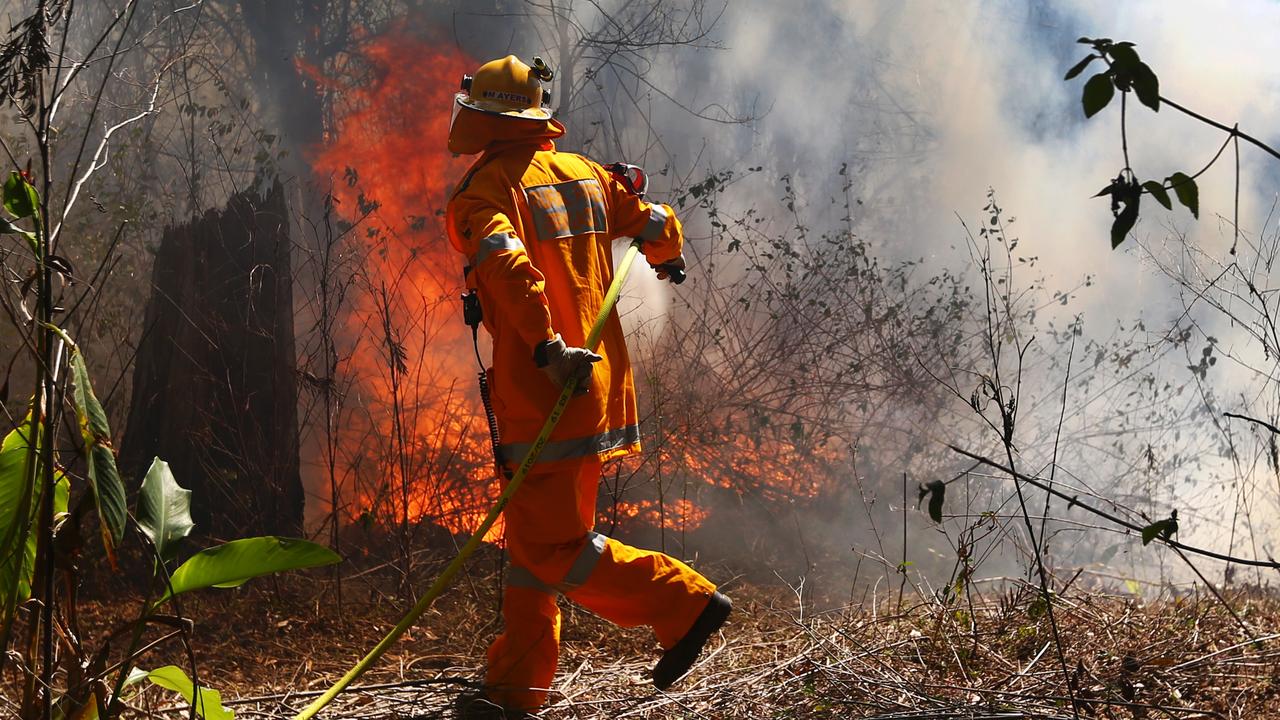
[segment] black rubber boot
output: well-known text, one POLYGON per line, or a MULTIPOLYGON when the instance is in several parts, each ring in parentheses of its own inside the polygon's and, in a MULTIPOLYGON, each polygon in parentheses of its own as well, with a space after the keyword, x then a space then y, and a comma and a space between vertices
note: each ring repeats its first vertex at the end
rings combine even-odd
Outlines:
POLYGON ((653 669, 652 678, 655 687, 662 691, 667 689, 689 671, 702 651, 707 641, 726 621, 732 606, 730 599, 719 592, 715 592, 688 632, 675 646, 665 652, 653 669))

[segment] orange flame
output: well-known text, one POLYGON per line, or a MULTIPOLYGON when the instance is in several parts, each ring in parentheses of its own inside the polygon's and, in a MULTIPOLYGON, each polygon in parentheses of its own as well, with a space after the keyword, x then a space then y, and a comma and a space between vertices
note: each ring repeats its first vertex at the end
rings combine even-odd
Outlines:
MULTIPOLYGON (((357 382, 361 410, 345 424, 341 441, 356 471, 353 490, 357 498, 351 516, 367 513, 374 518, 431 519, 456 533, 466 533, 478 526, 497 492, 485 425, 473 388, 459 382, 476 374, 468 336, 456 299, 461 287, 461 262, 444 238, 443 213, 452 184, 465 172, 469 160, 453 156, 445 149, 456 81, 477 64, 447 43, 427 41, 402 27, 364 41, 359 50, 326 84, 335 92, 334 119, 325 144, 309 158, 317 176, 330 179, 337 213, 355 226, 353 237, 368 244, 363 289, 352 301, 346 330, 361 340, 342 369, 357 382), (407 498, 402 492, 403 478, 409 478, 407 498)), ((491 541, 501 536, 500 522, 485 537, 491 541)))
MULTIPOLYGON (((359 410, 348 414, 340 442, 351 473, 342 493, 355 501, 346 515, 388 521, 429 519, 456 533, 471 533, 498 494, 484 416, 473 384, 476 367, 457 297, 462 288, 461 260, 444 239, 443 214, 450 188, 466 171, 469 159, 454 157, 445 149, 456 81, 478 64, 446 42, 432 42, 401 27, 379 36, 362 38, 360 50, 322 80, 336 100, 326 143, 309 158, 318 177, 331 179, 337 213, 354 226, 353 237, 368 244, 361 289, 351 300, 345 328, 358 342, 341 370, 357 382, 350 396, 359 410), (407 498, 401 484, 409 479, 407 498)), ((692 433, 658 450, 664 465, 700 483, 742 493, 746 489, 774 502, 816 498, 830 490, 831 474, 816 470, 827 458, 815 456, 813 449, 740 431, 701 446, 691 441, 692 433)), ((683 498, 663 505, 652 499, 629 500, 618 505, 619 517, 656 527, 697 529, 710 513, 693 501, 683 498)), ((500 522, 485 537, 492 541, 501 537, 500 522)))

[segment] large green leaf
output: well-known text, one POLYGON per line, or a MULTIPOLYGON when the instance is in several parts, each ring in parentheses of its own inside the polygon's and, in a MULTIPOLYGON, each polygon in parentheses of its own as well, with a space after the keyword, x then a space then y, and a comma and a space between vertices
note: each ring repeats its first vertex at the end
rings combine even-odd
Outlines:
POLYGON ((222 706, 220 692, 203 686, 199 688, 199 700, 195 701, 196 690, 194 684, 184 671, 177 666, 169 665, 151 671, 147 676, 153 684, 177 692, 189 703, 195 704, 196 713, 207 720, 234 720, 234 713, 222 706))
POLYGON ((1112 250, 1124 242, 1129 232, 1135 225, 1139 215, 1140 196, 1135 193, 1130 193, 1125 196, 1123 207, 1115 216, 1110 234, 1112 250))
MULTIPOLYGON (((105 695, 106 691, 103 687, 89 696, 87 703, 78 713, 71 716, 74 720, 99 720, 97 692, 105 695)), ((122 690, 130 688, 140 682, 149 679, 149 672, 140 668, 132 667, 122 685, 122 690)), ((127 693, 121 692, 122 700, 128 702, 136 693, 127 693)), ((104 700, 104 704, 110 702, 104 700)))
POLYGON ((191 590, 214 587, 235 587, 255 577, 284 571, 329 565, 342 561, 341 557, 328 548, 305 540, 270 536, 236 540, 207 549, 191 557, 174 572, 170 580, 171 589, 155 603, 160 605, 171 597, 191 590))
POLYGON ((1082 105, 1086 118, 1091 117, 1104 108, 1112 100, 1114 88, 1111 78, 1106 72, 1093 75, 1085 84, 1082 94, 1082 105))
POLYGON ((83 432, 89 433, 94 440, 110 441, 110 430, 106 414, 93 391, 91 381, 83 354, 76 347, 71 354, 71 364, 74 380, 74 398, 83 432))
POLYGON ((102 444, 95 444, 90 447, 88 460, 89 476, 100 521, 101 535, 111 563, 115 566, 115 549, 123 538, 126 519, 126 500, 124 488, 116 465, 114 453, 110 447, 102 444))
POLYGON ((929 501, 927 507, 930 518, 936 523, 941 523, 943 519, 942 512, 945 499, 946 484, 940 480, 936 480, 927 484, 919 486, 919 496, 917 505, 927 497, 929 501))
POLYGON ((37 245, 36 234, 30 231, 25 231, 4 218, 0 218, 0 234, 18 234, 26 239, 28 245, 36 256, 40 256, 40 246, 37 245))
MULTIPOLYGON (((0 608, 8 608, 11 601, 20 603, 30 597, 37 541, 36 529, 43 487, 43 475, 37 465, 25 516, 21 507, 26 488, 27 474, 29 420, 24 420, 20 427, 8 434, 0 445, 0 608)), ((70 484, 61 472, 55 472, 54 516, 66 514, 70 484)))
POLYGON ((94 394, 84 357, 78 348, 73 348, 70 361, 74 382, 74 401, 87 455, 89 476, 99 517, 104 545, 111 563, 115 565, 115 549, 123 538, 127 518, 126 495, 115 461, 115 456, 110 444, 110 430, 105 411, 94 394))
POLYGON ((166 559, 171 557, 178 541, 190 534, 194 525, 190 514, 191 492, 178 485, 171 472, 169 464, 157 457, 153 461, 141 485, 138 501, 138 524, 151 540, 161 558, 166 559))
POLYGON ((1174 534, 1178 532, 1177 510, 1173 510, 1169 518, 1154 522, 1144 527, 1141 531, 1142 545, 1147 545, 1158 537, 1166 540, 1170 540, 1174 534))
POLYGON ((1090 54, 1068 70, 1064 77, 1064 80, 1070 80, 1079 75, 1093 61, 1100 58, 1095 54, 1090 54))
POLYGON ((1158 112, 1160 103, 1159 88, 1159 81, 1157 76, 1146 63, 1138 62, 1133 69, 1132 78, 1132 87, 1140 101, 1145 105, 1158 112))
POLYGON ((35 188, 22 177, 20 173, 13 171, 3 187, 3 207, 18 219, 34 216, 39 207, 39 197, 35 188))

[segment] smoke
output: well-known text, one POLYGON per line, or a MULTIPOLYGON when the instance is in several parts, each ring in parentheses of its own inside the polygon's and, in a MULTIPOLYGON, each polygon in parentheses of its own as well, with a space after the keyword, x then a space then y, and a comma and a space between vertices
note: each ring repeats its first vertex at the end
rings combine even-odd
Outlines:
MULTIPOLYGON (((819 232, 848 226, 888 261, 922 259, 926 270, 965 267, 971 260, 964 227, 983 227, 989 188, 1013 223, 1030 282, 1040 273, 1049 289, 1067 293, 1040 316, 1063 326, 1079 314, 1089 337, 1107 337, 1119 323, 1131 329, 1136 317, 1161 330, 1182 312, 1175 285, 1151 269, 1167 238, 1185 233, 1190 243, 1219 250, 1230 246, 1234 174, 1226 161, 1200 178, 1202 219, 1195 223, 1182 207, 1169 212, 1148 201, 1135 233, 1149 251, 1132 242, 1116 253, 1109 250, 1107 201, 1091 198, 1122 166, 1118 103, 1085 122, 1078 101, 1083 78, 1064 83, 1062 74, 1088 51, 1074 39, 1082 35, 1131 40, 1160 77, 1164 95, 1252 133, 1275 126, 1277 109, 1265 102, 1278 77, 1261 63, 1280 8, 1266 3, 1240 4, 1229 15, 1192 3, 1131 3, 1117 9, 1099 2, 860 2, 735 0, 723 6, 657 3, 663 9, 704 8, 698 18, 712 30, 704 39, 639 51, 606 65, 607 53, 585 52, 566 68, 559 21, 522 13, 458 12, 451 20, 459 52, 472 57, 542 54, 562 70, 557 90, 569 131, 561 147, 582 150, 602 161, 623 159, 645 165, 653 176, 652 199, 673 202, 716 173, 734 173, 718 200, 725 216, 764 212, 760 234, 787 234, 800 222, 819 232)), ((1198 170, 1222 141, 1220 135, 1166 109, 1156 115, 1134 104, 1128 138, 1133 167, 1143 180, 1198 170)), ((779 538, 812 565, 810 542, 837 549, 855 534, 849 512, 828 512, 826 517, 776 516, 776 507, 749 498, 738 533, 779 538), (756 520, 773 522, 770 533, 755 533, 756 520)), ((620 306, 638 357, 649 356, 674 300, 697 290, 672 291, 640 269, 620 306)), ((1066 429, 1084 432, 1109 423, 1129 385, 1116 384, 1105 399, 1086 382, 1107 385, 1099 369, 1123 362, 1090 347, 1094 379, 1074 386, 1066 429)), ((913 503, 915 477, 905 499, 896 492, 903 468, 885 467, 868 484, 895 489, 891 500, 862 497, 867 524, 879 522, 886 542, 873 553, 895 561, 903 548, 893 546, 904 505, 913 503)), ((1257 235, 1280 173, 1258 155, 1242 147, 1240 217, 1257 235)), ((1184 533, 1221 516, 1222 498, 1188 507, 1207 487, 1155 498, 1150 486, 1119 487, 1154 515, 1182 498, 1184 533)), ((1060 406, 1060 380, 1028 403, 1028 453, 1049 446, 1060 406)), ((361 192, 374 177, 397 188, 369 191, 387 217, 403 220, 418 210, 390 211, 394 195, 419 191, 399 173, 360 170, 361 192)), ((715 226, 691 205, 684 208, 692 260, 705 262, 715 226)), ((946 564, 955 556, 937 535, 914 531, 924 515, 911 520, 913 550, 946 564)), ((651 6, 618 1, 578 10, 580 27, 608 27, 602 18, 651 6)), ((1079 468, 1081 485, 1125 474, 1135 461, 1122 457, 1079 468)), ((447 92, 417 103, 425 116, 444 116, 447 92)), ((374 141, 369 145, 394 162, 415 150, 393 152, 374 141)), ((1147 369, 1185 371, 1180 356, 1147 369)), ((451 90, 458 67, 432 81, 451 90)), ((731 265, 717 269, 729 282, 744 271, 731 265)), ((443 159, 420 176, 442 178, 443 159)), ((927 441, 943 440, 953 428, 935 428, 927 441)), ((1207 323, 1201 331, 1230 336, 1207 323)), ((1047 361, 1037 373, 1059 370, 1047 361)), ((436 273, 441 262, 417 269, 436 273)))
MULTIPOLYGON (((1275 144, 1280 108, 1270 101, 1280 77, 1270 62, 1280 6, 1264 1, 1233 4, 1229 10, 1199 2, 984 2, 964 3, 735 0, 727 5, 717 27, 718 49, 674 49, 651 59, 637 105, 651 109, 640 122, 627 123, 618 131, 618 144, 639 161, 671 169, 657 196, 718 170, 764 169, 726 191, 721 202, 730 212, 779 205, 783 176, 789 178, 806 222, 836 227, 843 215, 841 166, 848 162, 854 206, 853 229, 891 258, 923 258, 929 267, 954 267, 968 262, 964 227, 980 228, 989 187, 1014 224, 1019 256, 1035 259, 1023 281, 1042 275, 1047 288, 1065 293, 1063 303, 1046 308, 1040 317, 1063 326, 1079 315, 1088 338, 1105 339, 1119 327, 1149 326, 1153 343, 1185 313, 1178 285, 1155 266, 1180 267, 1185 244, 1222 256, 1233 243, 1234 161, 1231 149, 1200 180, 1200 221, 1179 205, 1169 212, 1147 198, 1132 241, 1112 252, 1108 203, 1092 196, 1124 167, 1118 97, 1103 113, 1086 121, 1080 107, 1081 85, 1096 68, 1067 83, 1063 72, 1089 51, 1077 36, 1129 39, 1160 78, 1163 96, 1275 144), (698 115, 751 118, 741 123, 707 121, 698 115)), ((1242 502, 1240 494, 1216 480, 1227 463, 1177 468, 1190 484, 1153 490, 1132 481, 1133 458, 1114 457, 1081 471, 1099 491, 1134 498, 1154 516, 1172 504, 1182 508, 1183 534, 1211 545, 1228 541, 1226 517, 1242 502)), ((1131 165, 1142 181, 1198 171, 1212 157, 1225 136, 1165 106, 1158 114, 1132 102, 1127 137, 1131 165)), ((1258 238, 1275 203, 1280 169, 1269 157, 1241 144, 1239 218, 1245 236, 1258 238)), ((1127 407, 1112 396, 1103 400, 1081 386, 1069 398, 1068 431, 1109 423, 1108 410, 1127 407)), ((1240 347, 1248 340, 1221 317, 1192 315, 1199 327, 1195 343, 1210 335, 1250 360, 1262 354, 1240 347)), ((1045 397, 1032 421, 1040 438, 1051 437, 1060 401, 1045 397)), ((1241 389, 1255 374, 1219 366, 1216 377, 1222 397, 1241 389)), ((1182 351, 1149 365, 1151 373, 1187 373, 1182 351)), ((689 215, 694 255, 708 230, 703 219, 689 215)), ((1190 393, 1167 401, 1191 413, 1202 401, 1190 393)), ((1216 439, 1187 444, 1216 454, 1216 439)), ((1197 431, 1214 436, 1212 424, 1202 416, 1197 431)), ((785 229, 792 220, 773 216, 770 221, 785 229)))
MULTIPOLYGON (((1107 201, 1090 197, 1121 168, 1118 102, 1088 122, 1078 107, 1082 78, 1064 83, 1061 75, 1088 50, 1073 41, 1080 35, 1131 40, 1161 78, 1163 94, 1224 122, 1265 134, 1280 112, 1267 99, 1280 77, 1263 59, 1275 48, 1269 31, 1280 17, 1280 7, 1268 2, 1240 3, 1228 13, 1202 3, 988 2, 773 3, 741 0, 729 4, 719 26, 723 49, 676 52, 656 60, 646 79, 691 110, 718 104, 757 116, 741 125, 707 123, 659 97, 644 128, 630 128, 632 142, 656 133, 677 173, 697 162, 714 169, 762 162, 766 184, 783 174, 794 176, 798 195, 814 204, 840 192, 834 176, 841 163, 852 162, 862 203, 859 230, 903 256, 931 255, 961 239, 955 214, 971 219, 991 186, 1022 223, 1024 247, 1065 283, 1089 273, 1099 275, 1088 309, 1122 306, 1138 309, 1160 292, 1140 279, 1138 252, 1109 252, 1107 201)), ((1130 154, 1141 179, 1159 179, 1177 170, 1193 172, 1212 156, 1223 136, 1167 108, 1157 115, 1137 106, 1130 109, 1130 154)), ((1222 239, 1214 215, 1231 215, 1231 167, 1224 161, 1200 181, 1205 222, 1193 223, 1186 211, 1147 210, 1136 232, 1139 238, 1164 235, 1170 225, 1200 243, 1222 239)), ((1256 218, 1272 204, 1275 173, 1262 156, 1243 151, 1241 218, 1256 218)), ((727 199, 749 207, 760 199, 737 192, 727 199)))

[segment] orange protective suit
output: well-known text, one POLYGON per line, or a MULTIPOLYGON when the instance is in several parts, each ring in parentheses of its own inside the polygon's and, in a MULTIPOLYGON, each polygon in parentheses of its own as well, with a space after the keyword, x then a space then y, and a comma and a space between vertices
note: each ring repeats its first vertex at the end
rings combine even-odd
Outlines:
MULTIPOLYGON (((559 122, 501 117, 463 109, 450 136, 450 148, 456 152, 485 151, 458 185, 446 209, 451 245, 468 258, 468 286, 477 290, 494 347, 490 382, 506 463, 518 466, 559 396, 560 389, 534 365, 534 346, 559 334, 568 346, 583 346, 613 277, 611 246, 616 238, 637 236, 645 240, 642 251, 653 266, 679 257, 683 241, 680 224, 669 206, 645 203, 599 165, 579 155, 557 152, 552 141, 565 132, 559 122)), ((589 392, 572 399, 535 466, 504 511, 507 544, 512 562, 503 601, 504 630, 489 649, 486 683, 491 699, 507 708, 531 710, 543 705, 556 669, 560 623, 557 591, 617 625, 651 625, 662 648, 675 646, 705 607, 716 587, 686 565, 663 554, 637 549, 593 532, 601 461, 640 451, 635 391, 621 326, 616 311, 610 315, 597 351, 604 358, 593 366, 589 392)))

